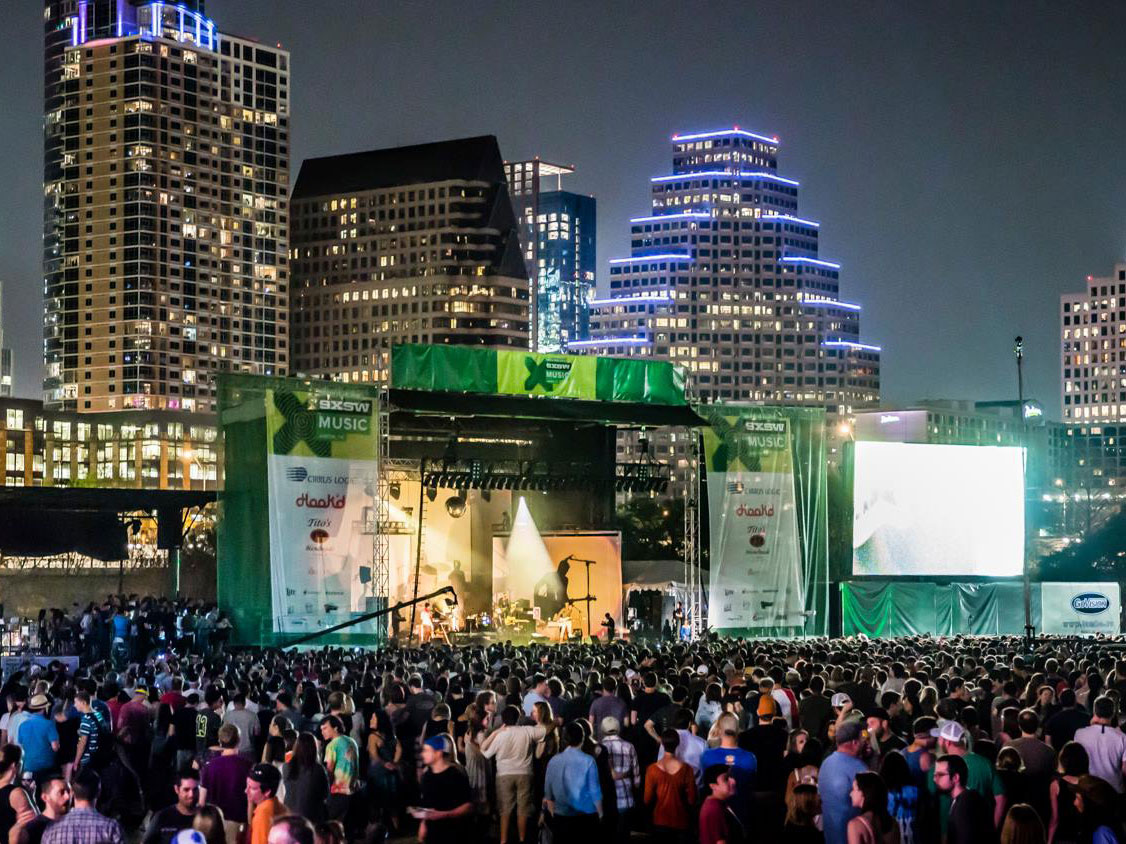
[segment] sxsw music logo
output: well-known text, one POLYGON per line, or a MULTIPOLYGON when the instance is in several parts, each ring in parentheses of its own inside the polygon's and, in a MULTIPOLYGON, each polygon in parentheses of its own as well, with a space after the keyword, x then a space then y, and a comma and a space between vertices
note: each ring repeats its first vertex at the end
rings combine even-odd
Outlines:
POLYGON ((302 482, 306 480, 308 476, 308 472, 306 468, 299 466, 287 469, 285 473, 286 479, 293 482, 302 482))
POLYGON ((786 431, 786 423, 783 421, 773 421, 751 420, 749 419, 744 421, 744 430, 751 433, 784 434, 786 431))

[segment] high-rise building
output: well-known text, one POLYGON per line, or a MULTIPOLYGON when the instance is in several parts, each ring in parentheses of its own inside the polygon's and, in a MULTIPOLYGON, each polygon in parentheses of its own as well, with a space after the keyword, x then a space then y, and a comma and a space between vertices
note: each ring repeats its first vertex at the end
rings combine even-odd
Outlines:
POLYGON ((44 393, 50 407, 82 411, 105 411, 135 408, 214 412, 217 401, 213 375, 218 369, 282 375, 288 370, 287 196, 289 161, 289 57, 286 51, 220 32, 204 14, 203 0, 174 4, 141 0, 47 0, 44 9, 45 40, 44 393))
POLYGON ((311 376, 353 382, 379 381, 389 369, 389 351, 394 343, 439 343, 529 347, 528 281, 496 137, 484 136, 307 160, 302 164, 291 199, 293 292, 292 332, 293 370, 311 376))
POLYGON ((607 295, 592 301, 591 339, 568 344, 571 349, 593 349, 614 355, 643 355, 669 359, 688 368, 696 394, 704 401, 742 401, 823 406, 836 418, 879 403, 880 348, 860 341, 860 305, 840 300, 840 265, 819 257, 820 223, 798 216, 798 182, 778 174, 778 139, 735 128, 673 136, 673 173, 652 178, 652 208, 649 214, 631 219, 631 255, 611 260, 607 295))
POLYGON ((1085 289, 1079 293, 1063 294, 1061 299, 1061 408, 1063 421, 1077 423, 1126 422, 1126 264, 1115 265, 1114 274, 1105 278, 1088 277, 1085 289))
MULTIPOLYGON (((841 426, 858 410, 879 405, 880 347, 860 341, 860 305, 840 299, 840 265, 819 257, 820 222, 799 216, 799 182, 778 173, 778 139, 737 128, 673 135, 672 173, 651 178, 651 211, 630 221, 631 254, 610 260, 609 283, 591 303, 591 338, 567 344, 570 350, 662 358, 686 367, 691 391, 702 401, 821 406, 828 410, 831 435, 840 436, 841 426)), ((628 460, 641 450, 671 465, 674 483, 682 481, 688 458, 682 437, 657 435, 643 446, 627 437, 619 438, 619 458, 628 460)))
POLYGON ((533 350, 543 352, 562 352, 571 341, 587 339, 589 332, 589 311, 587 303, 595 289, 596 255, 596 199, 562 189, 562 176, 574 173, 574 167, 554 164, 536 158, 529 161, 506 162, 505 167, 510 193, 520 227, 522 245, 529 279, 533 350))
POLYGON ((3 319, 3 283, 0 281, 0 397, 11 397, 13 393, 13 362, 11 348, 4 342, 3 319))

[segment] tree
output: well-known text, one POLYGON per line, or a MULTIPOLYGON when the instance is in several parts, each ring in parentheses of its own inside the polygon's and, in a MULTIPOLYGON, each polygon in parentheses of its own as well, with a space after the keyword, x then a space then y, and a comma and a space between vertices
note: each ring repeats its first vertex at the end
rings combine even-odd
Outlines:
POLYGON ((1082 581, 1098 579, 1126 580, 1126 511, 1120 510, 1107 519, 1079 542, 1071 544, 1057 552, 1046 556, 1039 562, 1040 579, 1047 581, 1082 581))
POLYGON ((617 528, 621 531, 623 539, 623 560, 664 560, 673 559, 684 560, 684 501, 679 499, 659 500, 647 497, 638 497, 631 500, 618 510, 616 516, 617 528))

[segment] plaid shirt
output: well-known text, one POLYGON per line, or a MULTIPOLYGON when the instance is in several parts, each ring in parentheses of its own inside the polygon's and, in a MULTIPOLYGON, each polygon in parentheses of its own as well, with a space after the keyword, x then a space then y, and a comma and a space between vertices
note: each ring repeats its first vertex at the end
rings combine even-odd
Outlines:
POLYGON ((121 828, 117 822, 100 814, 96 810, 85 808, 75 808, 48 827, 42 839, 42 844, 126 844, 121 828))
POLYGON ((638 758, 634 746, 616 735, 606 735, 601 743, 610 755, 610 768, 615 775, 626 775, 614 780, 616 792, 617 807, 620 811, 634 806, 634 792, 639 786, 640 782, 638 758))

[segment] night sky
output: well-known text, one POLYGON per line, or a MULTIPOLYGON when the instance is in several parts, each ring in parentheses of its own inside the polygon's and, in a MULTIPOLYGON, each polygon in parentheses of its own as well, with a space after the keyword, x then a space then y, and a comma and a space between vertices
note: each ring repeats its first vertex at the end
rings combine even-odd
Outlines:
MULTIPOLYGON (((883 346, 883 398, 889 407, 923 398, 1015 399, 1012 337, 1025 335, 1028 390, 1058 419, 1058 296, 1126 259, 1126 158, 1121 129, 1126 112, 1125 3, 943 2, 641 2, 381 2, 365 0, 207 0, 219 29, 280 43, 292 52, 292 174, 306 157, 488 133, 497 135, 505 158, 539 156, 578 167, 565 185, 598 197, 599 277, 604 282, 608 258, 627 254, 628 217, 648 212, 648 177, 671 171, 671 133, 737 126, 781 137, 780 173, 801 180, 800 214, 821 221, 822 258, 842 262, 842 298, 863 303, 862 338, 883 346)), ((16 355, 17 395, 39 397, 41 355, 42 3, 38 0, 2 0, 0 101, 0 278, 5 282, 4 328, 16 355)))

